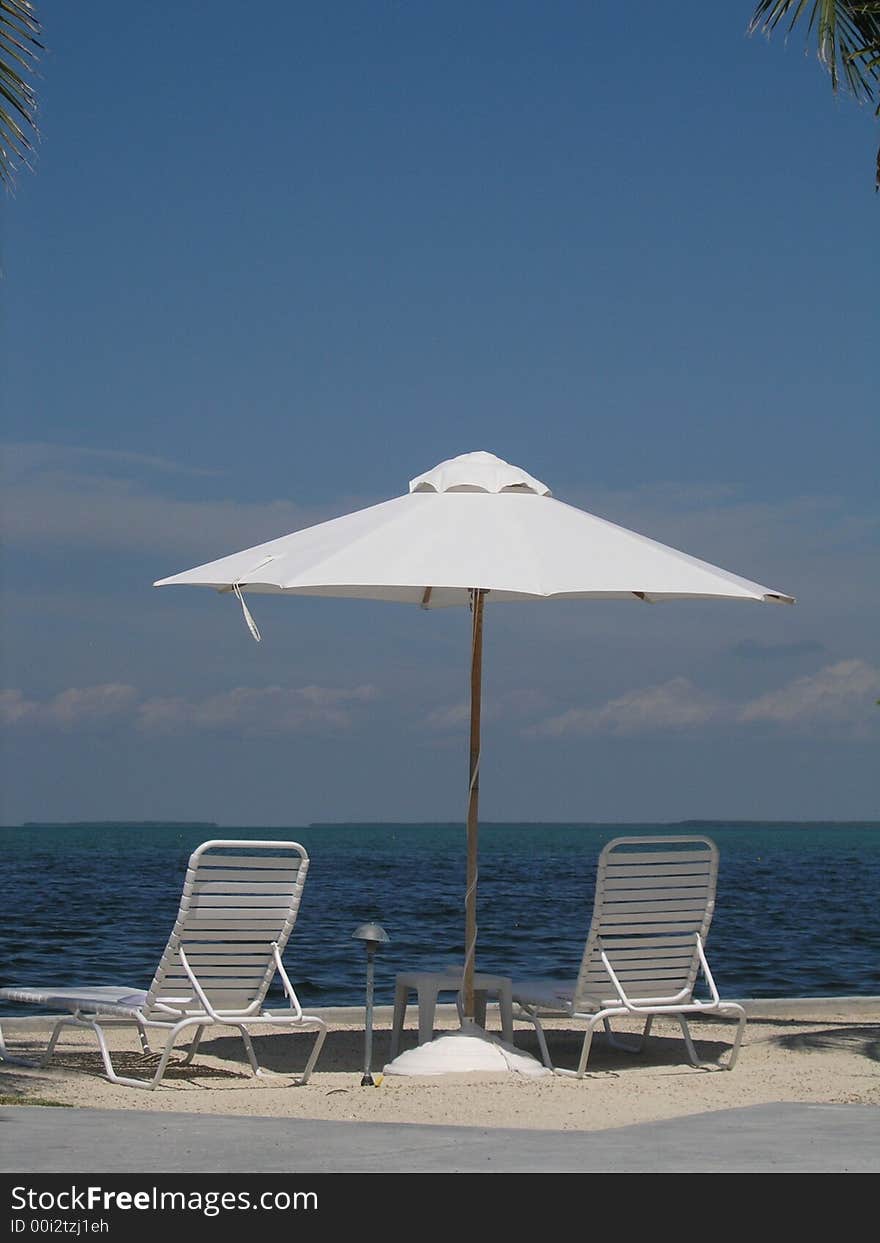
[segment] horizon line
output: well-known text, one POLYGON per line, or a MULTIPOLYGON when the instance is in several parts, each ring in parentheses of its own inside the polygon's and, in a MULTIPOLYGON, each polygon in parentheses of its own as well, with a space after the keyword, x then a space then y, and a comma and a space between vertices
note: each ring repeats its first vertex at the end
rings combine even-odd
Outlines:
MULTIPOLYGON (((221 824, 215 821, 163 819, 129 820, 118 819, 78 820, 27 821, 0 825, 0 829, 55 828, 93 827, 98 828, 192 828, 224 830, 232 829, 253 830, 398 827, 403 828, 464 828, 466 820, 338 820, 275 824, 221 824)), ((823 819, 740 817, 689 817, 674 820, 485 820, 480 822, 480 828, 507 827, 571 827, 586 828, 609 827, 681 827, 699 825, 735 827, 757 825, 800 825, 825 826, 844 825, 880 827, 880 818, 870 819, 857 818, 823 819)))

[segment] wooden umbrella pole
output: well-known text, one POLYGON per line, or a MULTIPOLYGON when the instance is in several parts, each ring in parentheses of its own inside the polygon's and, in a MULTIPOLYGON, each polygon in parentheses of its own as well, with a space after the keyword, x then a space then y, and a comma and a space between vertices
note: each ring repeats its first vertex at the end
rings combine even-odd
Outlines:
POLYGON ((476 588, 472 594, 473 629, 472 640, 469 792, 467 819, 467 866, 464 991, 464 1018, 472 1020, 475 1014, 474 993, 474 976, 477 929, 476 908, 478 853, 478 818, 481 715, 483 612, 485 590, 476 588))

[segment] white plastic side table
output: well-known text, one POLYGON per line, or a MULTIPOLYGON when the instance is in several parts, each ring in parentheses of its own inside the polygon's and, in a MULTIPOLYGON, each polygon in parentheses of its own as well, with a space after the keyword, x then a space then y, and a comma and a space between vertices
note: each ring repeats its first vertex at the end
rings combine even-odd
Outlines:
MULTIPOLYGON (((439 992, 460 992, 462 981, 462 971, 451 970, 444 972, 401 973, 397 974, 390 1055, 391 1061, 397 1056, 410 991, 416 991, 418 1006, 418 1044, 424 1044, 432 1039, 436 1006, 439 992)), ((513 1044, 512 987, 511 978, 477 973, 474 978, 475 1020, 485 1028, 486 1002, 489 995, 496 997, 499 1003, 503 1038, 506 1043, 513 1044)))

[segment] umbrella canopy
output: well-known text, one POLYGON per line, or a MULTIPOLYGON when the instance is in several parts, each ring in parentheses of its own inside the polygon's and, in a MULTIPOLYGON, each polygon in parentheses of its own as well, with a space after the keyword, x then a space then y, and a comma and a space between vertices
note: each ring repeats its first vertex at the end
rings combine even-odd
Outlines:
POLYGON ((411 480, 408 494, 276 539, 158 581, 155 586, 180 585, 206 586, 237 595, 255 639, 260 637, 242 596, 243 592, 355 598, 416 603, 427 609, 468 604, 473 612, 470 766, 466 911, 465 1015, 473 1016, 473 976, 476 935, 477 818, 479 782, 482 632, 484 603, 556 599, 635 599, 646 602, 680 599, 726 598, 771 603, 793 603, 793 597, 743 578, 554 499, 546 485, 519 468, 483 451, 458 456, 411 480))
POLYGON ((468 604, 473 589, 486 590, 492 603, 543 599, 634 598, 646 601, 722 597, 791 604, 792 597, 742 578, 554 499, 545 484, 487 452, 478 452, 452 459, 411 481, 408 494, 299 531, 158 581, 155 585, 199 585, 217 589, 412 602, 431 608, 468 604))

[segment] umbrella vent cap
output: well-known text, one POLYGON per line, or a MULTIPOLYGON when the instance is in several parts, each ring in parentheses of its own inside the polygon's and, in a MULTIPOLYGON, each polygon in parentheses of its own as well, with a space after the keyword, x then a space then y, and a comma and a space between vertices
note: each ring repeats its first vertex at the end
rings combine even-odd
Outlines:
POLYGON ((461 455, 442 462, 429 471, 411 480, 409 486, 410 492, 482 492, 489 493, 512 492, 523 492, 546 496, 551 495, 550 488, 521 469, 488 452, 478 451, 461 455))

